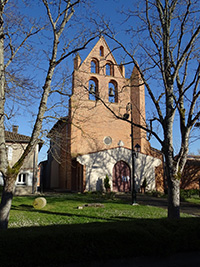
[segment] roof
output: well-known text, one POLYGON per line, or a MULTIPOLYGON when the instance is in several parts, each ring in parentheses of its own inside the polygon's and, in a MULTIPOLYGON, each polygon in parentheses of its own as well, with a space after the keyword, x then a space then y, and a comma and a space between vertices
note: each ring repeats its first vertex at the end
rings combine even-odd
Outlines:
POLYGON ((59 128, 61 126, 66 123, 67 123, 68 119, 69 119, 68 116, 64 116, 66 117, 63 117, 58 120, 57 121, 53 126, 49 132, 47 136, 49 138, 51 138, 51 135, 55 133, 57 133, 57 131, 59 128))
POLYGON ((196 155, 189 155, 187 156, 187 160, 186 164, 195 166, 199 166, 200 168, 200 156, 196 155))
POLYGON ((200 160, 200 156, 198 155, 189 155, 188 154, 187 159, 191 160, 189 159, 194 160, 200 160))
MULTIPOLYGON (((6 142, 19 143, 27 143, 29 142, 31 137, 29 136, 24 135, 13 132, 7 131, 5 131, 5 138, 6 142)), ((39 150, 40 150, 44 142, 44 140, 43 142, 40 138, 38 141, 39 146, 39 150)))
POLYGON ((5 136, 6 142, 13 142, 28 143, 30 141, 30 137, 25 135, 20 134, 13 132, 5 131, 5 136))

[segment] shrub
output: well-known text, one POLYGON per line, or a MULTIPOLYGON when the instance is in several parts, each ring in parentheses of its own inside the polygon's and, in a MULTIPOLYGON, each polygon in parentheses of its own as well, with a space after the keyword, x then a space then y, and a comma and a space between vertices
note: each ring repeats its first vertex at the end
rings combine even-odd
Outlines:
POLYGON ((147 193, 149 194, 149 195, 153 197, 163 197, 166 195, 164 193, 154 190, 147 193))
POLYGON ((183 200, 187 198, 190 198, 195 195, 199 195, 199 190, 197 189, 190 189, 184 190, 186 189, 182 189, 181 188, 180 193, 181 200, 183 200))
POLYGON ((107 193, 110 189, 110 184, 108 175, 106 175, 106 178, 104 180, 104 186, 106 190, 107 193))

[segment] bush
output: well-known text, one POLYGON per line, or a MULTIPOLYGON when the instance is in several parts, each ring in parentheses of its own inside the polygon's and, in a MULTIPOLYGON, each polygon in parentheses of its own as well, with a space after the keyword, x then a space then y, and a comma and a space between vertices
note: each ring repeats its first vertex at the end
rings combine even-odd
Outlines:
POLYGON ((190 189, 184 190, 186 189, 182 189, 181 188, 180 193, 181 200, 183 200, 187 198, 190 198, 195 195, 199 195, 199 190, 197 189, 190 189))
POLYGON ((115 192, 106 192, 104 196, 105 200, 106 199, 114 200, 115 198, 115 194, 116 196, 115 192))
POLYGON ((152 196, 155 197, 162 197, 163 195, 164 194, 158 191, 152 191, 152 196))
POLYGON ((110 184, 108 175, 106 175, 106 178, 104 180, 104 186, 106 190, 107 193, 110 189, 110 184))

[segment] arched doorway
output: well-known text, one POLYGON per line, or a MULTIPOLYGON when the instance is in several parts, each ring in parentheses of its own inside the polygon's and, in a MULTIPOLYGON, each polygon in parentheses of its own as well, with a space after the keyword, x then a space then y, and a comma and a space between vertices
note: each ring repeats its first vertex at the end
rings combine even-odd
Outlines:
POLYGON ((118 192, 127 192, 131 191, 131 174, 129 165, 125 162, 121 160, 122 161, 118 161, 114 166, 113 171, 113 191, 118 192))

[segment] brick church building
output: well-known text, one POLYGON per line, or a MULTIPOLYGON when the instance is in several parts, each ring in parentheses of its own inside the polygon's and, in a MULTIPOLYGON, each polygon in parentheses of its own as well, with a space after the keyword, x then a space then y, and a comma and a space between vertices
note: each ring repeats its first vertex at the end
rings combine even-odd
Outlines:
MULTIPOLYGON (((50 144, 43 182, 44 188, 79 192, 101 190, 106 174, 109 178, 111 191, 130 191, 130 184, 132 169, 131 130, 131 126, 130 122, 116 117, 115 113, 118 117, 123 118, 124 114, 132 110, 133 122, 141 125, 145 125, 145 89, 136 67, 134 67, 130 78, 125 78, 125 68, 122 64, 118 65, 104 38, 100 37, 96 44, 83 62, 78 53, 74 59, 74 68, 72 86, 72 95, 69 101, 69 111, 68 115, 60 119, 53 127, 49 133, 50 144)), ((140 151, 135 158, 135 173, 136 189, 139 190, 144 179, 147 181, 147 189, 152 190, 157 187, 155 174, 155 170, 161 163, 159 153, 154 152, 154 156, 152 156, 151 148, 146 138, 146 132, 137 127, 133 127, 133 136, 134 146, 140 147, 140 151)))

